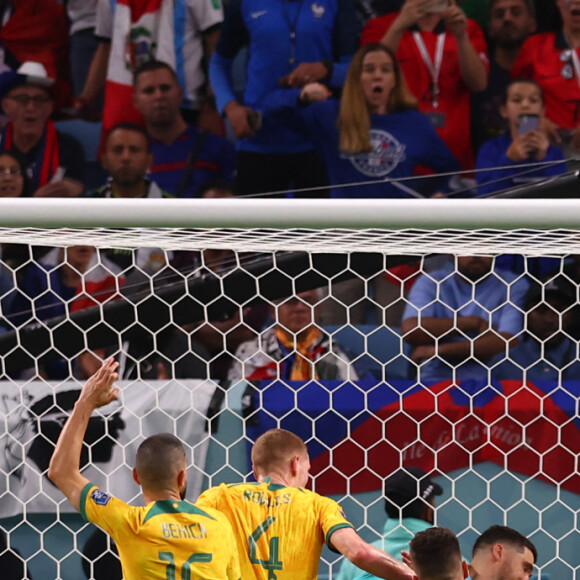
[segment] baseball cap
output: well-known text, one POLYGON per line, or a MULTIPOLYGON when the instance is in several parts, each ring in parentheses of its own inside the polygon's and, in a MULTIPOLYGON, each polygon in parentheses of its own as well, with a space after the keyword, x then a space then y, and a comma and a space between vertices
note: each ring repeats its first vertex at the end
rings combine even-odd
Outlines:
POLYGON ((38 86, 44 88, 48 91, 55 81, 54 79, 48 77, 46 69, 42 63, 30 61, 26 61, 16 71, 10 70, 6 71, 0 74, 0 98, 4 97, 9 91, 18 86, 25 85, 29 85, 38 86))
POLYGON ((443 491, 440 485, 432 481, 425 471, 417 467, 408 466, 395 472, 385 480, 384 492, 387 499, 400 507, 404 507, 411 502, 419 498, 427 500, 433 495, 441 495, 443 491))

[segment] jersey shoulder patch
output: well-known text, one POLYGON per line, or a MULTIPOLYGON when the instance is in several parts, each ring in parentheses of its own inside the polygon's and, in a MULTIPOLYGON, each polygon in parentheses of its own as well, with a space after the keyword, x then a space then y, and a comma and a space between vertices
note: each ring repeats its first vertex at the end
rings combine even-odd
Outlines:
POLYGON ((94 489, 90 497, 95 504, 102 506, 106 506, 112 497, 98 489, 94 489))

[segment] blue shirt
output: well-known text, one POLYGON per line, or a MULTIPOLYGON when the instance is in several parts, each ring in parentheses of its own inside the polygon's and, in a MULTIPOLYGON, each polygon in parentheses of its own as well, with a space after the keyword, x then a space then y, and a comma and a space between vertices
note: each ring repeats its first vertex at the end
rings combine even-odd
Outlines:
MULTIPOLYGON (((508 131, 502 135, 484 143, 479 151, 476 162, 476 170, 489 169, 485 171, 476 172, 476 179, 478 186, 477 192, 478 196, 500 191, 512 187, 519 186, 545 178, 560 175, 566 172, 566 163, 542 166, 537 169, 520 166, 538 161, 531 157, 521 162, 514 162, 507 157, 507 151, 513 141, 508 131), (505 169, 496 169, 499 167, 508 167, 505 169)), ((560 161, 565 160, 563 152, 557 147, 549 146, 546 156, 541 162, 560 161)))
POLYGON ((379 115, 371 115, 370 138, 372 149, 369 153, 349 154, 339 151, 339 131, 336 125, 341 102, 332 99, 307 106, 293 112, 292 105, 298 102, 299 91, 278 91, 268 95, 266 106, 291 123, 301 127, 302 131, 307 132, 325 163, 329 180, 332 186, 331 197, 340 198, 404 198, 415 197, 404 188, 412 186, 405 181, 399 186, 389 183, 390 179, 412 177, 416 166, 428 167, 437 172, 450 172, 460 169, 459 163, 435 131, 428 119, 416 110, 405 110, 379 115), (369 184, 346 187, 340 186, 363 182, 374 182, 369 184))
MULTIPOLYGON (((412 287, 403 316, 403 320, 416 317, 441 318, 445 319, 468 316, 476 316, 489 321, 496 332, 516 336, 523 331, 523 316, 522 311, 529 283, 511 272, 498 270, 490 272, 483 280, 473 283, 467 281, 455 271, 454 265, 450 263, 440 270, 421 275, 412 287)), ((455 378, 459 381, 470 379, 484 379, 488 377, 489 364, 471 359, 449 363, 437 358, 419 364, 419 379, 423 382, 453 379, 453 367, 456 372, 455 378)), ((461 335, 455 334, 449 338, 441 337, 438 342, 445 343, 469 340, 461 335)), ((477 338, 473 332, 468 339, 477 338)))
POLYGON ((28 266, 18 286, 20 292, 16 293, 11 306, 11 311, 8 317, 11 322, 17 326, 36 320, 44 321, 65 314, 67 310, 66 305, 75 295, 77 288, 66 286, 62 281, 60 268, 40 263, 34 263, 28 266))
MULTIPOLYGON (((61 275, 61 268, 41 263, 33 263, 27 267, 22 279, 18 285, 19 292, 15 294, 8 319, 13 325, 18 326, 38 321, 45 321, 52 318, 65 315, 68 309, 67 305, 75 296, 77 288, 69 287, 63 283, 61 275)), ((43 370, 49 380, 60 380, 69 377, 69 362, 63 359, 56 359, 43 364, 43 370)))
MULTIPOLYGON (((328 82, 330 86, 339 88, 343 85, 349 63, 357 48, 358 33, 353 0, 319 0, 312 2, 303 0, 272 2, 268 0, 230 0, 227 5, 219 41, 210 64, 210 77, 218 108, 221 113, 226 104, 236 99, 231 82, 231 71, 234 58, 242 47, 248 44, 247 84, 243 99, 244 105, 260 110, 262 101, 267 94, 278 89, 280 80, 289 74, 301 63, 311 63, 326 60, 334 62, 333 72, 328 82), (290 38, 292 28, 295 32, 295 43, 290 38)), ((265 113, 262 128, 254 137, 240 141, 239 146, 241 150, 264 153, 283 154, 304 152, 314 149, 305 135, 265 113)))
POLYGON ((555 348, 548 349, 543 347, 542 343, 531 337, 524 342, 510 349, 508 359, 503 353, 493 358, 490 362, 490 366, 499 363, 492 371, 493 378, 500 380, 508 380, 547 381, 578 380, 580 376, 580 361, 578 361, 578 344, 565 337, 555 348))
MULTIPOLYGON (((397 518, 388 518, 384 525, 383 538, 372 543, 371 545, 385 551, 398 560, 402 562, 401 552, 403 550, 409 551, 409 544, 411 540, 418 532, 425 530, 433 526, 426 521, 414 518, 404 518, 400 520, 397 518)), ((377 578, 377 577, 363 571, 345 558, 336 579, 339 580, 368 580, 377 578)))
MULTIPOLYGON (((201 133, 198 129, 193 126, 189 126, 173 143, 168 145, 158 140, 152 140, 151 147, 153 162, 149 170, 149 177, 163 190, 174 196, 188 165, 190 156, 201 133)), ((213 178, 220 178, 232 181, 234 177, 236 161, 236 155, 235 148, 231 142, 216 135, 208 134, 194 164, 194 169, 180 197, 187 198, 196 197, 199 187, 206 181, 213 178)))

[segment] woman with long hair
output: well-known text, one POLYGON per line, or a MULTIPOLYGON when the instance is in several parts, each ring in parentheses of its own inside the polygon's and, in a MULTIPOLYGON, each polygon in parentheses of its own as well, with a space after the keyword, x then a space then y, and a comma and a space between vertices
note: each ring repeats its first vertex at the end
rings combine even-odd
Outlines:
POLYGON ((331 198, 382 198, 419 196, 400 178, 411 178, 418 167, 426 167, 435 172, 452 172, 459 169, 459 164, 435 131, 430 121, 416 110, 417 103, 406 87, 400 67, 390 49, 380 44, 369 44, 359 49, 349 67, 340 101, 331 98, 328 89, 320 83, 307 84, 302 90, 281 90, 271 94, 267 104, 268 111, 276 110, 290 122, 303 124, 324 160, 332 188, 331 198), (296 101, 304 105, 298 117, 289 114, 291 109, 296 110, 296 101))

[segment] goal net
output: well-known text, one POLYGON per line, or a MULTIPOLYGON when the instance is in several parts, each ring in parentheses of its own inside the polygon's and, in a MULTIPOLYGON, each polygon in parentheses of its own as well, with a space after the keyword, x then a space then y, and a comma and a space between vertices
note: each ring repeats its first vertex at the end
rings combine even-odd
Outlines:
MULTIPOLYGON (((0 200, 0 323, 1 396, 0 401, 0 562, 3 578, 120 578, 112 546, 80 518, 45 476, 54 444, 85 379, 107 355, 121 362, 120 401, 94 413, 80 458, 84 475, 127 502, 143 501, 130 475, 138 444, 153 432, 168 431, 182 438, 188 454, 191 501, 207 486, 250 479, 249 448, 259 434, 272 427, 287 428, 303 437, 311 451, 312 489, 337 499, 361 535, 368 541, 381 541, 385 519, 384 480, 400 468, 419 467, 444 490, 436 499, 435 522, 456 532, 467 560, 476 537, 492 524, 509 525, 529 537, 538 548, 537 575, 558 580, 580 578, 579 529, 580 383, 578 285, 580 278, 580 233, 576 200, 476 201, 224 200, 127 201, 123 200, 31 200, 0 200)), ((325 549, 320 566, 320 578, 341 578, 342 559, 325 549)))

